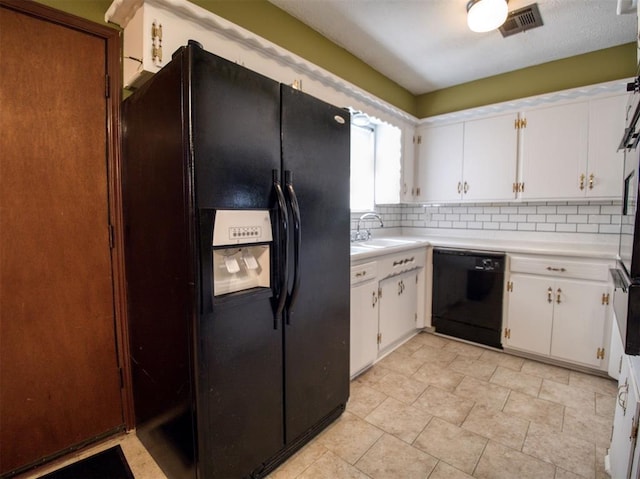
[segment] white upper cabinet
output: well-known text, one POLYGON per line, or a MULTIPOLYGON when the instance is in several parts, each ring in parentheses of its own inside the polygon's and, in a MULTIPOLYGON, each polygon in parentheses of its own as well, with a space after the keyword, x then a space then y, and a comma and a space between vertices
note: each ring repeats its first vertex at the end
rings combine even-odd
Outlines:
POLYGON ((517 156, 518 138, 514 126, 518 114, 508 114, 442 126, 426 126, 419 129, 417 200, 424 202, 507 201, 516 199, 514 186, 517 175, 517 156))
POLYGON ((466 201, 489 201, 512 200, 516 197, 514 186, 516 175, 518 139, 514 129, 518 119, 518 114, 507 114, 494 117, 465 122, 464 127, 462 184, 462 198, 466 201))
POLYGON ((619 199, 622 193, 622 172, 624 165, 623 152, 617 151, 624 126, 624 114, 627 100, 626 95, 617 95, 592 100, 533 110, 525 112, 526 125, 521 134, 522 148, 521 167, 521 180, 524 187, 520 195, 521 199, 619 199))
POLYGON ((625 111, 627 103, 627 95, 619 95, 589 101, 589 135, 587 168, 585 172, 585 187, 584 191, 587 198, 619 198, 621 194, 624 164, 624 150, 617 151, 625 125, 625 111))
POLYGON ((417 202, 493 202, 521 200, 619 199, 622 193, 623 153, 617 151, 625 121, 626 95, 608 95, 587 100, 583 99, 440 126, 422 126, 417 131, 419 141, 418 149, 417 202))
POLYGON ((435 126, 424 126, 419 128, 417 132, 419 137, 417 173, 418 178, 417 185, 417 200, 423 202, 437 202, 460 201, 462 194, 463 131, 463 123, 451 124, 453 125, 435 126))
POLYGON ((523 186, 520 196, 523 199, 563 199, 584 196, 583 191, 579 190, 580 175, 586 169, 588 129, 588 102, 580 102, 526 111, 524 118, 525 123, 521 133, 521 182, 523 186))

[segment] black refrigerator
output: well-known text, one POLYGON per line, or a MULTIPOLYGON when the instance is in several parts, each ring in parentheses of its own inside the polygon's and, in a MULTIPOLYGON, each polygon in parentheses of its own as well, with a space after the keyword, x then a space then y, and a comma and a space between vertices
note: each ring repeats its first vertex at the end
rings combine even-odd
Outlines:
POLYGON ((625 126, 619 150, 624 150, 624 169, 621 226, 619 238, 618 259, 616 267, 610 271, 614 284, 613 303, 616 321, 626 355, 640 355, 640 210, 638 206, 640 169, 638 144, 640 140, 640 76, 632 82, 627 84, 629 95, 626 111, 625 126))
POLYGON ((137 434, 169 478, 224 479, 265 476, 343 413, 349 394, 349 225, 350 113, 207 52, 193 41, 175 53, 170 63, 123 102, 123 150, 122 169, 130 355, 137 434))

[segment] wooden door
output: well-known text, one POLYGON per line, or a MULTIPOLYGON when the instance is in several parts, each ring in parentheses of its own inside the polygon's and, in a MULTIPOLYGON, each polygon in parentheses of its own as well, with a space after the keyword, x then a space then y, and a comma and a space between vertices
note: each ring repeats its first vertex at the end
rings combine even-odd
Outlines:
POLYGON ((0 9, 0 211, 0 475, 55 456, 123 427, 123 406, 116 336, 116 311, 119 306, 114 290, 119 284, 114 275, 110 242, 110 194, 114 194, 109 181, 110 103, 106 97, 107 51, 105 38, 20 11, 33 2, 1 2, 0 9))

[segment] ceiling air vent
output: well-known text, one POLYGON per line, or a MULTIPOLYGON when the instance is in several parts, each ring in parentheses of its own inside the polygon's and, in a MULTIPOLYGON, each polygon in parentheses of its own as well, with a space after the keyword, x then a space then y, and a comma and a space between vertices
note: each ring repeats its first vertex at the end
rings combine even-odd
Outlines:
POLYGON ((506 20, 502 26, 499 29, 503 37, 505 37, 537 27, 542 26, 543 22, 541 17, 537 3, 535 3, 510 12, 509 12, 506 20))

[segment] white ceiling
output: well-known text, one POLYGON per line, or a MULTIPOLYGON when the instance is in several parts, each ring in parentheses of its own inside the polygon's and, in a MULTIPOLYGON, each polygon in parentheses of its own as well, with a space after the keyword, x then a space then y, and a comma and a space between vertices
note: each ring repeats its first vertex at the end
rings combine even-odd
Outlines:
MULTIPOLYGON (((636 14, 616 15, 617 0, 537 0, 544 26, 503 38, 499 31, 484 33, 471 33, 466 24, 466 0, 268 0, 273 4, 284 10, 416 95, 518 69, 634 41, 636 37, 636 14)), ((532 4, 535 0, 509 0, 509 11, 532 4)))

